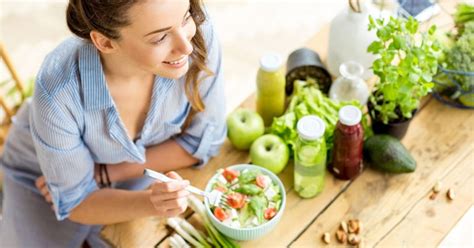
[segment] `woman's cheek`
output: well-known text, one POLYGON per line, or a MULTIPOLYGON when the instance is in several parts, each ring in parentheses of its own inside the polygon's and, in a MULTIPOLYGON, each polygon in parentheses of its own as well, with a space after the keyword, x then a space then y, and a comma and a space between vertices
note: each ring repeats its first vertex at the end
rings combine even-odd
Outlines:
POLYGON ((194 21, 192 21, 188 24, 187 35, 188 39, 190 40, 195 36, 196 32, 196 25, 194 21))

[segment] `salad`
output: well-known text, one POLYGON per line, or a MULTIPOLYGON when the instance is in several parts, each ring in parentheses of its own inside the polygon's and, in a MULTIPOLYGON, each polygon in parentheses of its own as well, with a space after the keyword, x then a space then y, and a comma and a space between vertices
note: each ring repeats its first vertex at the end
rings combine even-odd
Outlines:
POLYGON ((281 207, 282 193, 278 185, 272 181, 272 179, 257 169, 245 169, 240 171, 227 168, 218 170, 218 174, 217 178, 211 187, 212 191, 220 191, 224 197, 221 202, 215 202, 210 204, 211 211, 217 219, 227 226, 238 228, 247 228, 261 225, 272 219, 277 213, 281 207))

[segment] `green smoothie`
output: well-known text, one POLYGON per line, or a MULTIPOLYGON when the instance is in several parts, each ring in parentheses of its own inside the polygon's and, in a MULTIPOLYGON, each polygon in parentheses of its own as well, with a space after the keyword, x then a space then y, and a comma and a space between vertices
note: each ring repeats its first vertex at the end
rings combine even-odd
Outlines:
POLYGON ((257 112, 260 114, 264 121, 265 126, 270 126, 274 118, 282 115, 285 110, 285 76, 282 67, 282 60, 280 56, 276 54, 267 54, 262 57, 260 61, 260 68, 257 74, 257 97, 256 104, 257 112))

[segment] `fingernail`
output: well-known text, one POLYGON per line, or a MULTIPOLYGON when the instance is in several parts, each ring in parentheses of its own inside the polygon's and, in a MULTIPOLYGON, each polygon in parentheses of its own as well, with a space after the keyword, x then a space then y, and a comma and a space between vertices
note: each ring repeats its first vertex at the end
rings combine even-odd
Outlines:
POLYGON ((188 186, 190 185, 190 181, 188 180, 184 180, 185 185, 188 186))

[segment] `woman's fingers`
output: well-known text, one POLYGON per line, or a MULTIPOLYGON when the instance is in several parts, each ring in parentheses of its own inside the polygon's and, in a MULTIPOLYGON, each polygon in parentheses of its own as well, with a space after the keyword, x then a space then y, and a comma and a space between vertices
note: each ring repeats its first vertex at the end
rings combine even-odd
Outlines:
POLYGON ((179 190, 181 191, 169 192, 162 192, 159 194, 153 195, 152 197, 154 201, 163 201, 175 199, 186 197, 190 194, 187 190, 179 190))
POLYGON ((46 196, 44 196, 47 202, 52 204, 52 197, 50 193, 48 192, 46 196))
POLYGON ((45 177, 43 176, 41 176, 37 178, 35 182, 36 187, 39 189, 41 189, 45 184, 45 177))
POLYGON ((187 180, 178 180, 176 181, 172 181, 167 183, 161 182, 155 182, 152 186, 152 190, 155 192, 173 192, 177 191, 182 190, 188 186, 189 185, 189 181, 187 180))
POLYGON ((45 195, 49 195, 49 191, 47 187, 48 186, 44 186, 38 190, 40 190, 40 191, 44 198, 45 197, 47 196, 45 195))
POLYGON ((174 171, 169 171, 171 172, 166 173, 167 176, 171 178, 176 179, 182 180, 182 178, 179 174, 174 171))
POLYGON ((52 203, 52 197, 50 193, 46 183, 45 178, 44 176, 40 176, 35 182, 36 187, 37 187, 41 194, 45 199, 48 203, 52 203))
POLYGON ((173 217, 177 216, 182 213, 185 212, 180 208, 176 208, 174 209, 170 209, 166 210, 166 211, 163 215, 163 217, 173 217))
POLYGON ((186 211, 187 207, 187 198, 182 198, 176 201, 174 200, 171 200, 163 202, 163 205, 160 212, 162 216, 171 217, 176 216, 186 211))
POLYGON ((176 180, 171 182, 166 183, 162 182, 155 182, 152 186, 152 193, 150 199, 154 206, 156 210, 158 215, 166 217, 174 216, 178 215, 186 210, 188 205, 188 197, 190 193, 185 189, 189 184, 189 180, 184 180, 175 172, 170 172, 165 175, 176 180))

